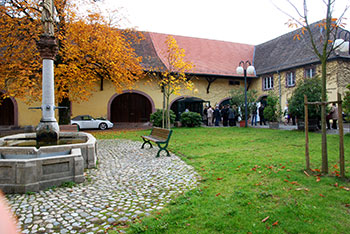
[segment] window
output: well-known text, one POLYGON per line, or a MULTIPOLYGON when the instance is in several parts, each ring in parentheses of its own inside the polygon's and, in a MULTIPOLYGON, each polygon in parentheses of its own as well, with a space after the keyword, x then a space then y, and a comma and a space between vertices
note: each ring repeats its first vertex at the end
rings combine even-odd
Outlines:
POLYGON ((295 72, 293 71, 289 71, 291 72, 286 72, 286 87, 294 87, 295 85, 295 72))
POLYGON ((229 81, 229 85, 240 85, 240 81, 230 80, 229 81))
POLYGON ((272 75, 270 76, 263 77, 263 90, 268 90, 273 89, 274 86, 273 81, 273 77, 272 75))
POLYGON ((311 78, 315 76, 316 74, 316 67, 314 66, 310 67, 305 68, 305 78, 311 78))

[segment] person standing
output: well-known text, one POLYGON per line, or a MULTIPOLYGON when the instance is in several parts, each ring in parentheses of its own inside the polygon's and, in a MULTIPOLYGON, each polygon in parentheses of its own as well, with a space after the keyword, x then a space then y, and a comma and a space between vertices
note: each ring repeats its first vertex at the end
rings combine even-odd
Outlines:
POLYGON ((257 123, 257 107, 256 103, 253 103, 252 108, 252 115, 251 120, 252 118, 251 123, 252 127, 254 124, 256 127, 257 123))
POLYGON ((331 117, 332 121, 333 121, 332 126, 333 129, 337 129, 338 112, 338 106, 337 108, 336 103, 332 103, 334 104, 332 105, 330 113, 331 113, 331 117))
POLYGON ((290 120, 289 110, 288 108, 288 104, 285 105, 287 106, 285 106, 283 114, 284 118, 284 125, 285 125, 289 124, 290 120))
POLYGON ((259 110, 260 124, 261 125, 263 124, 266 125, 266 122, 264 116, 264 107, 265 109, 264 105, 262 105, 260 106, 258 112, 259 110))
POLYGON ((230 106, 228 110, 228 116, 229 126, 235 126, 235 109, 234 111, 233 107, 230 106))
POLYGON ((208 126, 208 115, 207 117, 208 113, 208 108, 206 105, 203 111, 203 121, 206 126, 208 126))
POLYGON ((213 120, 213 112, 214 112, 211 106, 210 105, 207 111, 207 116, 208 126, 212 126, 213 120))
POLYGON ((215 125, 215 126, 219 126, 219 124, 221 120, 221 116, 219 108, 219 106, 217 105, 214 111, 215 125))
POLYGON ((228 118, 229 112, 228 114, 229 109, 229 105, 225 105, 221 112, 221 113, 223 120, 223 126, 228 126, 228 118))

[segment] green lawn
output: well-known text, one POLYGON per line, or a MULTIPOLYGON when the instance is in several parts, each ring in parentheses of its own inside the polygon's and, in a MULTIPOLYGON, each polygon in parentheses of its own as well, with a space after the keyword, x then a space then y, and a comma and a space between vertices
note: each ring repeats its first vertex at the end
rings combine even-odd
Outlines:
MULTIPOLYGON (((304 172, 305 165, 304 152, 304 144, 305 140, 303 132, 247 128, 176 128, 170 142, 169 149, 195 168, 203 179, 201 184, 197 189, 179 197, 165 209, 130 226, 127 231, 131 233, 262 233, 349 233, 350 227, 350 190, 350 183, 337 177, 339 150, 339 138, 335 135, 328 135, 328 148, 330 176, 317 177, 321 162, 321 135, 310 133, 310 147, 311 167, 317 171, 307 176, 304 172)), ((150 131, 131 131, 129 132, 106 132, 101 134, 95 133, 98 139, 114 137, 141 140, 140 136, 150 131)), ((350 137, 346 136, 344 141, 347 175, 350 175, 348 146, 350 146, 350 137)))

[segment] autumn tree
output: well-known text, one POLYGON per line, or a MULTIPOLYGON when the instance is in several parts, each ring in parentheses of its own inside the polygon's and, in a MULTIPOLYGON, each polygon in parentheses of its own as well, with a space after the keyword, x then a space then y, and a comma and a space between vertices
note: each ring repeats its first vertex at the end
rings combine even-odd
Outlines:
POLYGON ((161 70, 156 72, 154 71, 150 73, 157 78, 159 87, 160 87, 164 97, 163 102, 163 120, 162 127, 170 129, 170 98, 172 94, 178 95, 182 87, 189 90, 193 90, 193 83, 186 74, 186 72, 189 72, 193 67, 192 63, 185 61, 185 50, 179 47, 174 37, 168 36, 165 42, 167 46, 167 50, 162 52, 166 59, 165 63, 166 69, 158 69, 161 70))
POLYGON ((294 10, 295 14, 286 12, 279 8, 282 11, 290 17, 288 24, 291 27, 301 27, 300 33, 295 34, 294 39, 299 40, 308 40, 305 46, 311 45, 311 49, 318 58, 321 64, 321 68, 322 102, 325 103, 321 105, 321 120, 322 142, 322 173, 327 174, 328 172, 327 140, 326 129, 326 111, 327 91, 327 61, 334 51, 333 43, 337 36, 338 29, 345 26, 342 23, 343 17, 349 6, 345 7, 343 12, 337 17, 333 16, 335 4, 336 0, 324 0, 320 3, 324 5, 325 11, 325 17, 319 22, 314 24, 310 24, 309 19, 309 10, 307 0, 303 0, 303 5, 302 9, 298 9, 298 7, 293 4, 291 0, 286 0, 294 10))
MULTIPOLYGON (((98 7, 94 8, 95 1, 86 0, 78 4, 83 5, 92 4, 90 10, 83 14, 76 4, 79 1, 67 0, 56 0, 55 35, 58 41, 59 51, 55 61, 55 79, 56 97, 58 102, 65 100, 78 102, 87 100, 93 92, 103 88, 103 80, 109 80, 114 85, 117 91, 121 91, 124 87, 131 88, 135 81, 142 77, 144 73, 140 64, 141 58, 137 56, 131 45, 131 41, 142 39, 142 36, 128 30, 121 30, 99 11, 98 7)), ((41 100, 41 59, 37 50, 36 44, 42 31, 40 19, 40 10, 39 1, 35 0, 20 1, 16 0, 6 0, 6 4, 0 7, 0 46, 1 50, 0 57, 0 90, 4 90, 7 95, 24 100, 28 103, 41 100)))

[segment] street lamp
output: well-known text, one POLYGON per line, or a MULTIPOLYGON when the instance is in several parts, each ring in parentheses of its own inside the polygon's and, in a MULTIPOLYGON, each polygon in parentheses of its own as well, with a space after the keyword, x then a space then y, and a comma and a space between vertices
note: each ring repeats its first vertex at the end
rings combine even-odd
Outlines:
POLYGON ((247 118, 248 114, 247 103, 247 74, 250 75, 254 75, 255 71, 254 65, 253 67, 249 61, 243 62, 245 61, 240 61, 239 65, 236 70, 236 73, 240 75, 244 75, 244 83, 245 101, 245 127, 247 127, 247 118))
POLYGON ((350 55, 350 32, 346 30, 343 30, 338 33, 338 40, 337 38, 334 42, 333 48, 335 48, 335 51, 338 52, 348 52, 350 55), (341 33, 343 33, 344 31, 345 35, 344 39, 341 38, 341 33))

